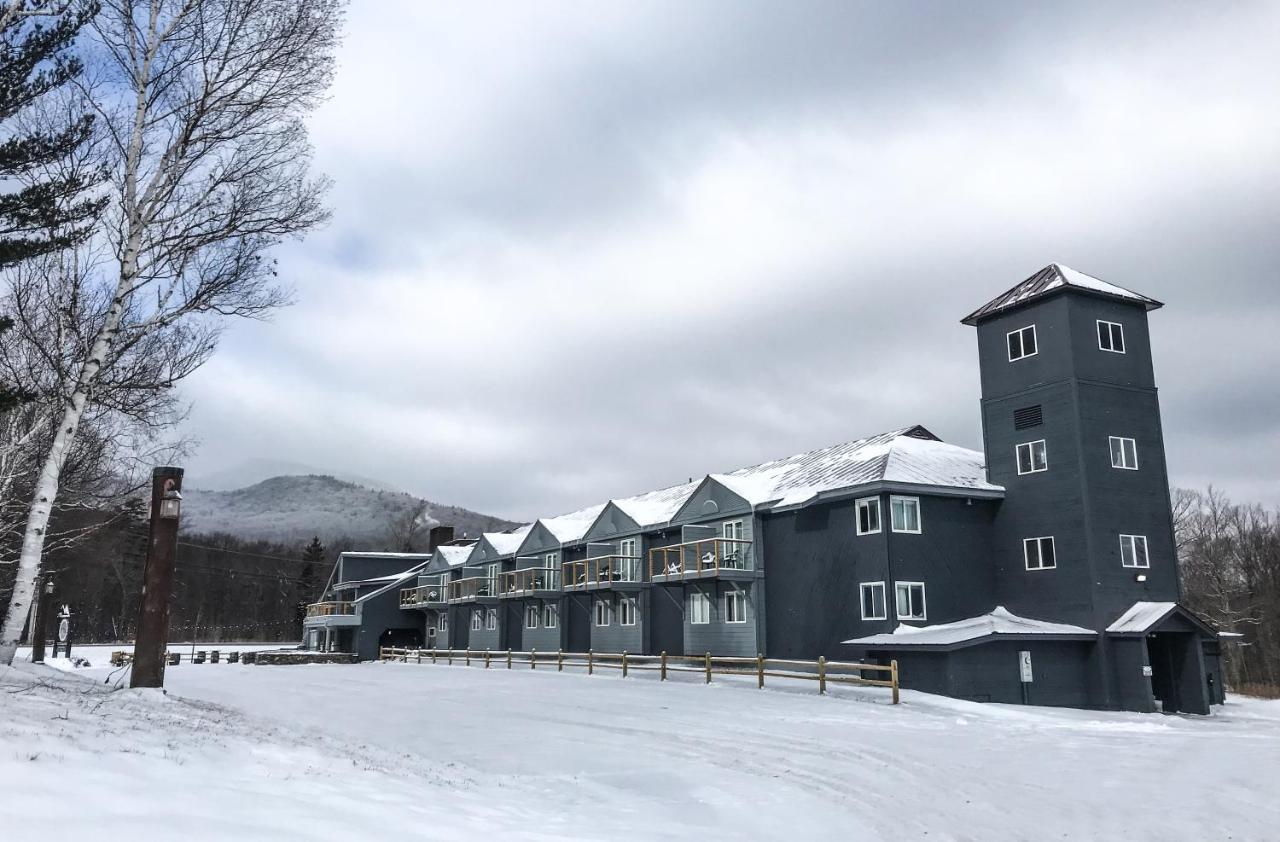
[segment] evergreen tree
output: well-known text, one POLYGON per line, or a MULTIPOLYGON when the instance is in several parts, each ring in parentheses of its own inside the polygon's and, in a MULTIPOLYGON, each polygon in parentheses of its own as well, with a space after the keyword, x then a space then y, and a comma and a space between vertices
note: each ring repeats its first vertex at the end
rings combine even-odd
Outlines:
POLYGON ((19 127, 17 117, 49 95, 64 87, 83 72, 82 63, 70 53, 78 33, 99 12, 97 0, 78 0, 60 8, 62 13, 25 10, 21 0, 10 0, 0 18, 0 144, 0 182, 20 185, 15 191, 0 193, 0 267, 67 248, 85 237, 94 218, 105 205, 105 198, 86 197, 85 193, 102 175, 101 170, 74 159, 90 140, 93 130, 93 117, 84 106, 72 107, 71 114, 46 127, 43 120, 19 127))
POLYGON ((304 548, 303 557, 304 564, 300 576, 300 584, 304 594, 309 599, 316 598, 316 565, 325 562, 325 547, 316 535, 309 544, 304 548))

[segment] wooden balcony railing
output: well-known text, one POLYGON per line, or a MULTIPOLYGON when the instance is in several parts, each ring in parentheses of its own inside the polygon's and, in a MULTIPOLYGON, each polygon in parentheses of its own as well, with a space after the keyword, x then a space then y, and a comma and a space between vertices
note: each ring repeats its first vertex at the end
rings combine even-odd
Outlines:
POLYGON ((566 590, 584 589, 590 587, 606 587, 615 583, 637 583, 642 581, 641 557, 635 556, 609 555, 562 563, 562 569, 566 590))
POLYGON ((471 601, 477 598, 495 596, 496 582, 485 575, 484 577, 471 577, 452 581, 448 583, 448 602, 471 601))
POLYGON ((355 604, 351 602, 344 602, 331 601, 315 603, 308 606, 306 612, 307 617, 339 615, 355 615, 355 604))
POLYGON ((420 606, 445 604, 446 600, 446 588, 444 583, 427 584, 401 590, 400 604, 402 608, 408 608, 420 606))
POLYGON ((651 549, 649 555, 650 579, 677 579, 719 575, 724 571, 746 571, 752 569, 751 541, 716 537, 651 549))
POLYGON ((551 568, 526 568, 507 572, 500 575, 499 595, 505 597, 516 596, 533 592, 560 591, 561 571, 551 568))

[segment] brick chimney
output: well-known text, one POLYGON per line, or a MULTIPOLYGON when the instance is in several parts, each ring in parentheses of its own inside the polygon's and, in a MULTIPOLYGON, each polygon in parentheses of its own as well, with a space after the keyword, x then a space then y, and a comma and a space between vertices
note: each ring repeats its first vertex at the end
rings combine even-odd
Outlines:
POLYGON ((438 547, 452 542, 454 538, 454 530, 452 526, 441 525, 432 527, 429 532, 427 552, 433 552, 438 547))

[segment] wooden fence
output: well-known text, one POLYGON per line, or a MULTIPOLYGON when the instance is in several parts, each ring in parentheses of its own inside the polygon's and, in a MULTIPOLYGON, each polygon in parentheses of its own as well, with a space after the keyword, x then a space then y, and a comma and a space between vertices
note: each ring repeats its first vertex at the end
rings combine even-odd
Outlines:
POLYGON ((602 653, 589 650, 585 653, 500 650, 473 650, 415 649, 384 647, 379 650, 379 660, 453 665, 456 661, 468 666, 483 664, 486 669, 495 666, 511 669, 516 665, 527 665, 531 669, 555 667, 561 673, 566 668, 586 668, 588 675, 600 669, 620 670, 624 678, 634 671, 658 671, 663 682, 674 672, 701 674, 709 684, 714 675, 756 676, 758 688, 764 689, 766 677, 816 681, 820 694, 825 694, 828 683, 849 684, 890 688, 893 705, 900 701, 898 665, 896 659, 885 665, 825 660, 823 656, 814 661, 765 658, 762 654, 755 657, 714 656, 709 653, 699 656, 642 655, 626 653, 602 653), (866 673, 884 677, 867 678, 866 673))

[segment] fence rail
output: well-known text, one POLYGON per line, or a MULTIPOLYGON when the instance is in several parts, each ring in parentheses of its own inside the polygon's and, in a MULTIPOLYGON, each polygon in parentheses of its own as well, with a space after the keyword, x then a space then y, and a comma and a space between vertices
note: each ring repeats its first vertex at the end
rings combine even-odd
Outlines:
POLYGON ((664 682, 672 672, 701 674, 709 684, 714 675, 756 676, 758 688, 764 689, 766 677, 817 681, 819 694, 825 694, 829 683, 890 688, 893 705, 900 702, 899 670, 896 659, 887 665, 825 660, 823 656, 815 661, 753 657, 714 656, 709 653, 699 656, 642 655, 625 652, 618 653, 549 651, 418 649, 381 647, 378 660, 453 665, 455 659, 470 667, 473 661, 487 668, 495 666, 511 669, 516 665, 553 667, 562 672, 566 668, 585 667, 589 675, 600 669, 619 669, 625 678, 633 671, 657 671, 664 682), (868 678, 866 673, 885 677, 868 678))

